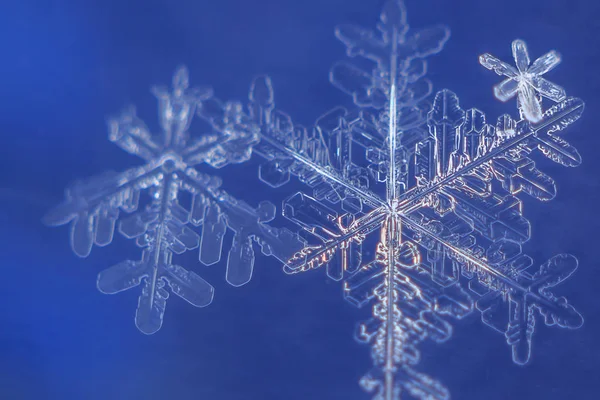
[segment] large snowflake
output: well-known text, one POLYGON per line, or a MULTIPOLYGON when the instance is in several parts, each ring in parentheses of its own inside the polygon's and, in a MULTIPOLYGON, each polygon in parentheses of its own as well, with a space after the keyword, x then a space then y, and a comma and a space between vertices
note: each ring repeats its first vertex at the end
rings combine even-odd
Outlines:
POLYGON ((212 300, 212 287, 198 276, 170 263, 172 253, 181 253, 200 245, 203 264, 219 262, 226 226, 236 232, 228 258, 227 281, 238 286, 250 280, 254 258, 252 240, 262 246, 263 253, 276 256, 290 275, 323 267, 330 278, 343 281, 345 299, 358 306, 372 305, 372 318, 358 325, 356 339, 371 345, 374 368, 360 380, 363 387, 374 394, 374 400, 392 400, 401 398, 446 399, 451 395, 441 383, 414 369, 420 358, 418 346, 423 340, 446 341, 453 335, 450 320, 479 312, 484 323, 506 336, 515 363, 524 364, 529 360, 536 318, 541 315, 545 324, 577 329, 584 322, 579 312, 551 290, 577 270, 577 260, 569 254, 558 254, 541 264, 535 263, 521 248, 531 237, 530 223, 523 216, 519 195, 527 195, 544 202, 555 197, 555 181, 537 169, 531 157, 540 154, 569 168, 581 164, 579 153, 558 135, 582 115, 583 101, 566 95, 565 90, 541 77, 561 61, 554 50, 531 63, 525 41, 514 40, 512 47, 516 68, 485 53, 479 63, 506 78, 493 89, 501 102, 517 97, 518 116, 503 115, 492 125, 478 109, 462 110, 457 95, 448 90, 438 91, 431 105, 432 83, 426 79, 426 58, 441 51, 450 33, 443 25, 410 32, 402 0, 387 1, 376 31, 351 25, 338 27, 335 35, 345 44, 349 56, 363 59, 356 63, 340 62, 331 69, 330 82, 353 97, 353 110, 339 107, 325 114, 310 129, 294 124, 288 115, 275 109, 270 78, 261 76, 252 83, 247 108, 238 102, 220 102, 207 90, 188 90, 186 71, 182 69, 175 74, 173 93, 157 88, 163 134, 158 141, 130 111, 111 123, 111 140, 147 161, 143 167, 77 184, 67 192, 67 201, 47 217, 50 224, 72 222, 72 244, 76 253, 86 257, 93 243, 104 245, 110 243, 119 211, 135 212, 140 190, 148 189, 152 199, 146 209, 120 221, 119 231, 145 249, 141 261, 121 263, 99 275, 98 286, 103 292, 116 292, 144 282, 136 319, 139 328, 148 334, 159 329, 167 296, 165 286, 194 305, 203 306, 212 300), (286 198, 281 214, 299 227, 300 236, 265 225, 276 215, 273 204, 263 202, 256 210, 222 192, 218 179, 200 174, 193 166, 204 162, 216 168, 248 160, 253 154, 263 158, 258 177, 273 188, 283 186, 294 177, 311 189, 286 198), (195 110, 214 130, 192 141, 187 131, 195 110), (177 204, 179 190, 194 194, 194 204, 189 211, 177 204), (203 225, 201 239, 188 225, 203 225), (542 98, 553 101, 544 111, 542 98))

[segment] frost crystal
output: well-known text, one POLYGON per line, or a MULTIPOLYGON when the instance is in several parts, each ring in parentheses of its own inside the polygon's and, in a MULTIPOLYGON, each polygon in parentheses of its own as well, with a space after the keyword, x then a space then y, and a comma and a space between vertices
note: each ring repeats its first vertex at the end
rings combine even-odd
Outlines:
POLYGON ((518 94, 518 118, 504 115, 491 123, 479 109, 462 110, 457 95, 448 90, 438 91, 431 104, 426 100, 433 93, 425 58, 440 52, 449 37, 449 30, 441 25, 410 32, 402 0, 389 0, 385 5, 376 31, 351 25, 336 28, 336 36, 346 46, 349 58, 362 57, 361 63, 339 62, 331 69, 330 83, 353 97, 353 110, 337 107, 321 117, 311 129, 293 123, 291 117, 275 108, 271 79, 259 76, 251 85, 248 106, 214 99, 208 90, 189 91, 185 70, 176 73, 173 94, 157 88, 163 134, 158 143, 131 110, 111 123, 111 140, 148 162, 142 167, 117 175, 111 174, 69 189, 66 203, 49 215, 48 223, 60 224, 72 221, 72 244, 76 253, 85 257, 93 244, 109 244, 119 211, 135 212, 140 190, 149 189, 153 199, 147 209, 121 221, 119 231, 145 248, 140 262, 126 261, 100 274, 99 287, 104 292, 117 292, 145 281, 136 319, 143 332, 151 333, 160 327, 167 287, 197 307, 210 303, 213 288, 198 276, 170 263, 172 256, 200 245, 203 264, 219 262, 225 226, 236 232, 228 258, 227 281, 237 286, 251 279, 253 259, 252 239, 284 263, 284 269, 289 275, 324 267, 328 276, 343 283, 345 299, 358 307, 370 305, 373 318, 358 325, 356 339, 371 345, 374 367, 359 382, 377 400, 408 398, 439 400, 451 397, 443 385, 415 368, 420 358, 418 344, 427 339, 442 343, 452 337, 451 321, 479 312, 484 323, 505 336, 515 363, 524 364, 530 359, 533 330, 539 315, 546 325, 578 329, 584 319, 565 299, 554 294, 554 287, 572 275, 578 262, 571 254, 557 254, 539 265, 521 249, 531 236, 530 222, 522 216, 521 194, 543 201, 551 200, 556 192, 554 180, 537 169, 533 157, 539 154, 570 168, 581 164, 579 153, 558 135, 582 115, 584 103, 541 77, 561 61, 554 50, 531 63, 523 40, 512 42, 517 69, 487 54, 480 56, 480 64, 508 78, 494 88, 497 99, 504 101, 518 94), (218 179, 200 174, 192 166, 203 162, 215 167, 246 161, 253 154, 263 158, 258 177, 271 187, 281 187, 295 177, 309 189, 292 195, 284 201, 282 215, 297 225, 303 238, 265 225, 274 217, 274 206, 263 202, 256 210, 222 192, 218 179), (190 142, 187 132, 195 107, 199 116, 213 126, 213 133, 190 142), (181 189, 195 195, 191 211, 180 207, 176 198, 181 189), (188 225, 204 225, 201 239, 188 225), (542 96, 556 102, 543 112, 542 96))

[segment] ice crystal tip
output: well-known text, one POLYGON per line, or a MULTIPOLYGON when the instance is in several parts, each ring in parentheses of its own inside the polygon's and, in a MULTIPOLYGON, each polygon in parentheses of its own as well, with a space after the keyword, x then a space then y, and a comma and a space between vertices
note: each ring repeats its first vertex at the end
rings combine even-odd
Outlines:
POLYGON ((270 77, 266 76, 257 76, 252 82, 249 97, 251 102, 255 102, 263 107, 267 107, 272 105, 274 100, 272 85, 270 77))
POLYGON ((535 159, 542 156, 564 166, 578 166, 582 160, 577 150, 562 138, 562 133, 580 117, 585 106, 579 98, 567 98, 562 88, 540 77, 560 63, 560 55, 554 50, 531 62, 525 41, 516 40, 511 44, 515 67, 487 53, 479 57, 480 64, 506 79, 494 87, 494 95, 503 102, 516 97, 520 115, 491 119, 478 109, 463 110, 456 93, 440 89, 432 99, 432 83, 426 79, 428 57, 442 50, 450 31, 441 25, 410 32, 402 0, 386 1, 376 30, 345 24, 334 32, 351 57, 362 57, 370 66, 345 60, 331 67, 330 82, 353 98, 349 108, 339 106, 323 114, 313 126, 303 127, 276 107, 272 81, 261 75, 251 83, 247 104, 213 98, 211 89, 190 89, 187 68, 176 69, 171 90, 160 86, 152 88, 159 102, 160 133, 152 134, 131 108, 109 122, 110 139, 126 151, 141 157, 145 164, 121 173, 110 173, 73 185, 65 193, 65 201, 45 216, 45 222, 53 226, 71 223, 71 247, 79 256, 87 256, 93 247, 111 244, 115 230, 143 249, 140 261, 124 261, 98 274, 97 287, 104 293, 115 293, 141 286, 135 325, 147 335, 160 329, 170 292, 198 308, 211 303, 215 289, 198 275, 173 263, 173 256, 198 249, 200 263, 207 265, 221 262, 227 229, 234 232, 227 256, 226 281, 235 287, 247 283, 253 275, 256 248, 280 261, 286 273, 294 274, 322 268, 330 278, 343 283, 345 300, 359 307, 371 306, 372 317, 359 325, 355 338, 370 345, 374 368, 361 379, 361 385, 377 399, 396 400, 405 395, 424 400, 446 400, 451 395, 441 383, 414 369, 420 358, 419 344, 428 338, 440 344, 452 337, 451 319, 461 319, 477 311, 483 323, 505 336, 516 364, 528 363, 536 320, 541 316, 546 325, 572 329, 581 326, 584 318, 555 290, 577 269, 577 259, 562 253, 539 265, 523 251, 531 236, 531 225, 524 215, 522 196, 546 202, 556 195, 556 182, 537 167, 535 159), (303 191, 292 193, 282 204, 282 214, 299 232, 268 226, 277 211, 272 202, 260 202, 256 208, 222 190, 220 178, 197 171, 200 163, 216 168, 247 161, 252 157, 261 158, 258 178, 272 188, 282 188, 294 177, 305 186, 303 191), (209 132, 196 137, 191 126, 194 118, 201 118, 211 127, 209 132), (178 200, 186 192, 193 199, 190 207, 183 207, 178 200), (543 111, 541 97, 557 102, 543 111), (149 194, 146 206, 138 210, 141 194, 149 194))
POLYGON ((385 34, 394 30, 396 30, 399 36, 402 38, 409 28, 407 21, 407 11, 403 0, 388 0, 384 5, 380 17, 381 22, 378 25, 378 29, 385 34))
POLYGON ((180 65, 176 70, 173 76, 173 89, 177 91, 183 91, 189 87, 189 72, 186 66, 180 65))

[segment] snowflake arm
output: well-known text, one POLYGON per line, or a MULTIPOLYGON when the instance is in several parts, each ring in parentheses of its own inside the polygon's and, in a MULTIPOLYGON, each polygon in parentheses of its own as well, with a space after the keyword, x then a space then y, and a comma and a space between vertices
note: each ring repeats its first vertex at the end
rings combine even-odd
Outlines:
MULTIPOLYGON (((537 148, 547 157, 556 162, 566 166, 578 166, 581 162, 581 158, 577 150, 555 134, 578 120, 583 112, 584 104, 579 98, 569 98, 544 112, 545 119, 538 124, 532 125, 523 119, 517 123, 511 119, 507 125, 501 125, 497 130, 488 125, 481 128, 479 133, 477 151, 470 155, 464 154, 464 159, 469 161, 457 166, 455 171, 448 173, 451 169, 450 163, 438 167, 441 157, 428 151, 421 150, 418 154, 415 162, 425 167, 417 169, 427 183, 415 187, 401 195, 399 206, 402 210, 406 210, 425 197, 455 180, 478 170, 492 159, 523 146, 523 151, 530 152, 537 148), (495 138, 490 140, 490 136, 495 138)), ((446 98, 447 92, 443 91, 438 94, 438 98, 446 98)), ((431 149, 437 139, 433 138, 433 142, 428 143, 427 147, 431 149)), ((450 97, 457 102, 458 98, 452 93, 450 97)), ((467 150, 458 149, 459 152, 467 153, 467 150)))
POLYGON ((168 293, 165 287, 167 283, 173 292, 196 307, 202 307, 211 303, 214 291, 211 285, 198 276, 171 262, 173 253, 179 254, 198 247, 199 236, 186 226, 190 214, 176 202, 179 185, 175 174, 168 174, 152 195, 153 201, 144 212, 137 213, 121 222, 118 229, 126 238, 136 239, 137 246, 145 248, 141 262, 127 261, 118 264, 100 273, 97 282, 99 290, 104 293, 113 294, 138 285, 144 280, 144 284, 138 303, 135 320, 137 328, 144 333, 151 334, 159 330, 162 324, 168 293))
MULTIPOLYGON (((553 287, 573 274, 577 267, 577 261, 572 255, 562 254, 553 257, 535 271, 530 257, 520 254, 520 246, 515 242, 502 240, 494 242, 483 257, 477 253, 480 249, 472 244, 467 250, 463 250, 459 243, 451 243, 454 239, 446 239, 430 230, 424 229, 410 217, 403 220, 409 229, 417 233, 419 237, 418 241, 431 248, 436 242, 442 246, 441 259, 449 257, 453 266, 446 270, 452 276, 444 276, 446 282, 455 282, 460 274, 477 277, 470 282, 471 297, 483 292, 474 286, 486 288, 487 293, 477 305, 482 314, 483 321, 497 330, 501 330, 503 318, 499 318, 497 307, 503 307, 496 302, 494 322, 486 312, 491 297, 501 302, 503 293, 508 295, 507 324, 504 331, 508 344, 512 346, 514 363, 523 364, 528 362, 530 357, 531 337, 535 326, 534 311, 539 311, 548 326, 557 325, 564 328, 575 329, 583 325, 583 317, 563 298, 557 298, 545 288, 553 287)), ((449 315, 461 318, 464 316, 462 310, 459 315, 449 315)), ((462 245, 470 239, 465 237, 462 245)))
POLYGON ((148 129, 142 120, 137 117, 135 107, 131 106, 124 110, 119 117, 108 119, 109 133, 109 139, 122 149, 129 153, 137 156, 146 161, 150 161, 158 156, 160 153, 162 145, 156 142, 148 129))
POLYGON ((164 146, 180 150, 188 146, 189 136, 188 131, 195 113, 196 107, 213 96, 213 90, 207 87, 189 88, 189 74, 187 68, 183 67, 178 67, 174 74, 172 81, 172 91, 166 87, 157 85, 151 87, 151 91, 158 100, 160 121, 162 132, 164 146))
POLYGON ((371 207, 383 205, 381 197, 369 190, 368 177, 366 171, 352 163, 348 126, 346 121, 347 111, 342 108, 335 109, 320 118, 311 130, 299 125, 294 125, 288 115, 274 108, 272 83, 268 77, 260 76, 253 81, 250 90, 247 111, 237 102, 223 103, 217 100, 212 101, 199 112, 199 116, 217 128, 227 119, 239 122, 230 131, 235 132, 249 130, 258 132, 261 141, 253 148, 253 152, 266 160, 259 169, 259 178, 272 187, 279 187, 289 182, 291 176, 295 176, 311 187, 316 198, 325 199, 333 203, 341 202, 344 208, 356 210, 362 209, 363 203, 371 207), (345 150, 337 152, 339 144, 345 150))
MULTIPOLYGON (((383 172, 388 186, 386 195, 388 200, 402 187, 407 187, 406 163, 407 156, 410 152, 410 142, 401 143, 410 130, 424 124, 426 115, 422 104, 424 99, 431 93, 432 85, 427 79, 422 79, 427 70, 426 57, 441 51, 450 34, 445 26, 436 26, 409 33, 409 27, 406 21, 406 11, 403 1, 387 1, 384 6, 378 28, 379 34, 370 30, 350 25, 341 26, 336 29, 336 36, 347 46, 347 54, 351 57, 360 56, 376 63, 376 68, 369 72, 349 62, 339 62, 331 69, 330 80, 334 85, 352 96, 355 104, 360 107, 381 110, 375 120, 376 131, 381 135, 387 151, 379 154, 373 161, 377 163, 374 167, 383 172), (397 162, 405 168, 396 168, 397 162)), ((370 119, 361 115, 360 122, 366 122, 370 119)), ((372 152, 374 142, 366 146, 372 152)))

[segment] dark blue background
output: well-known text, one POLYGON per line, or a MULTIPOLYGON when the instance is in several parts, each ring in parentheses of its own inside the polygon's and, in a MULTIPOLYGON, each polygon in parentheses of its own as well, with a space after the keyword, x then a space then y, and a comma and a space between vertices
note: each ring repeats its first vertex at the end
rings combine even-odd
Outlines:
MULTIPOLYGON (((356 310, 342 299, 340 285, 327 280, 322 272, 290 277, 283 274, 274 259, 259 257, 254 281, 238 290, 225 284, 223 264, 195 269, 217 287, 214 303, 206 309, 196 309, 175 298, 169 302, 163 330, 151 337, 140 334, 133 325, 137 290, 114 296, 102 296, 95 288, 96 272, 125 258, 138 258, 138 249, 120 237, 108 248, 96 249, 86 261, 75 257, 68 247, 67 229, 44 228, 39 221, 44 211, 62 199, 62 189, 71 181, 112 168, 121 170, 138 162, 107 141, 104 119, 132 102, 150 126, 156 128, 155 103, 147 88, 153 83, 169 83, 172 72, 180 62, 189 65, 193 84, 211 84, 220 98, 244 100, 253 75, 269 73, 275 83, 277 104, 297 121, 308 125, 327 109, 350 100, 328 84, 328 70, 333 62, 344 57, 344 48, 332 35, 337 23, 353 22, 373 27, 383 1, 347 0, 111 0, 3 1, 0 6, 0 265, 0 400, 59 399, 63 400, 180 399, 243 400, 368 399, 356 382, 370 368, 369 349, 352 341, 355 322, 368 316, 369 310, 356 310)), ((583 329, 569 332, 537 325, 532 363, 524 368, 513 365, 504 338, 481 324, 476 314, 455 325, 455 337, 444 345, 424 344, 421 369, 444 382, 457 399, 597 399, 599 390, 598 285, 599 139, 598 127, 600 43, 597 1, 557 0, 553 1, 407 0, 412 27, 444 22, 454 34, 443 52, 430 60, 430 77, 439 88, 447 87, 459 93, 464 109, 477 105, 492 117, 514 110, 514 103, 503 105, 493 100, 491 87, 500 79, 477 64, 477 56, 485 51, 510 60, 510 42, 517 37, 527 40, 533 59, 554 47, 564 55, 563 64, 547 76, 587 102, 587 110, 580 122, 568 131, 568 140, 580 150, 585 162, 577 169, 566 169, 546 161, 538 164, 559 183, 559 194, 553 203, 525 202, 526 214, 532 221, 534 237, 526 250, 540 262, 559 252, 571 252, 580 258, 580 269, 558 292, 567 295, 587 319, 583 329)), ((275 192, 257 183, 255 162, 220 171, 228 191, 254 205, 266 197, 278 202, 288 190, 275 192)), ((179 258, 181 265, 195 265, 195 253, 179 258)))

